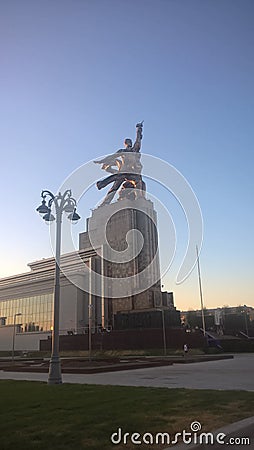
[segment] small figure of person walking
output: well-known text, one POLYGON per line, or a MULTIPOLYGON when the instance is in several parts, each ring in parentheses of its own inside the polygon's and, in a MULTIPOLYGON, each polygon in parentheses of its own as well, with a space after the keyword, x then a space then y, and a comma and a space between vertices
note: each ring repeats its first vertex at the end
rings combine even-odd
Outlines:
POLYGON ((183 346, 184 356, 187 356, 189 348, 188 350, 188 348, 187 344, 184 344, 183 346))

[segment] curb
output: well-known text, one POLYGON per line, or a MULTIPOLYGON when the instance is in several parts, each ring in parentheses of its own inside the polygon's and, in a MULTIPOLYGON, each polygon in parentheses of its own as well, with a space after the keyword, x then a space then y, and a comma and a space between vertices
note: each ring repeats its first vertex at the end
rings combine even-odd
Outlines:
MULTIPOLYGON (((244 432, 244 429, 250 427, 254 430, 254 416, 247 418, 231 424, 222 427, 216 430, 210 432, 215 436, 220 433, 224 433, 227 437, 231 437, 231 435, 235 435, 232 437, 238 437, 239 433, 244 432)), ((203 449, 207 449, 212 448, 215 450, 218 445, 221 449, 225 446, 221 444, 213 443, 215 444, 192 444, 190 445, 186 444, 182 444, 165 448, 163 450, 170 450, 174 449, 179 450, 186 450, 203 449)), ((253 448, 250 441, 250 445, 245 445, 245 448, 253 448)), ((242 448, 241 445, 237 445, 238 450, 242 448)), ((229 448, 237 448, 230 444, 229 448)), ((251 436, 250 439, 251 442, 251 436)), ((244 436, 247 437, 249 436, 244 436)))

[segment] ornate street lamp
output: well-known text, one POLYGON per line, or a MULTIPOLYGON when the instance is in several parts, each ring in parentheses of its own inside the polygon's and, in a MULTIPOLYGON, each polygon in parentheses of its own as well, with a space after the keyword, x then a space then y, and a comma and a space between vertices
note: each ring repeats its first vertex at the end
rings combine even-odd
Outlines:
POLYGON ((68 214, 67 218, 73 222, 71 223, 76 223, 80 218, 76 211, 76 201, 72 196, 71 190, 66 190, 62 196, 61 192, 54 196, 49 190, 43 190, 41 194, 42 200, 41 205, 35 210, 42 215, 42 217, 47 224, 56 220, 56 243, 55 266, 54 302, 53 313, 52 351, 49 369, 48 384, 61 384, 62 382, 60 358, 59 357, 59 315, 60 293, 60 265, 61 243, 61 228, 63 211, 68 214), (52 214, 52 206, 54 206, 54 210, 56 217, 52 214), (49 198, 47 203, 47 198, 49 198))

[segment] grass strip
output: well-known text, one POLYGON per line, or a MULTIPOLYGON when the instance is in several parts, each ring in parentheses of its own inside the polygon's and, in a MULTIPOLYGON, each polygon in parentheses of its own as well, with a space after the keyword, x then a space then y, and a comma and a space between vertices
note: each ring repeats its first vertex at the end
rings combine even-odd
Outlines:
POLYGON ((229 423, 254 415, 254 392, 175 389, 139 387, 129 387, 65 384, 58 386, 49 386, 44 383, 20 381, 0 381, 0 450, 91 450, 128 449, 162 449, 167 445, 134 445, 128 439, 126 444, 113 445, 110 438, 112 433, 116 432, 119 427, 125 432, 133 433, 137 432, 142 435, 147 432, 154 434, 161 432, 166 432, 172 435, 183 430, 190 431, 190 424, 194 421, 199 421, 202 425, 202 431, 210 431, 229 423))

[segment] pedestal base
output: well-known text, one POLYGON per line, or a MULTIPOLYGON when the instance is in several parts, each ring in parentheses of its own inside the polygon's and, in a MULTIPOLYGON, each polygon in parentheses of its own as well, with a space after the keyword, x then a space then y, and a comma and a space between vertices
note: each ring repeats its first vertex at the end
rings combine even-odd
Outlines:
POLYGON ((53 357, 51 357, 49 368, 48 384, 50 385, 55 384, 62 384, 61 365, 60 358, 55 356, 53 357))

